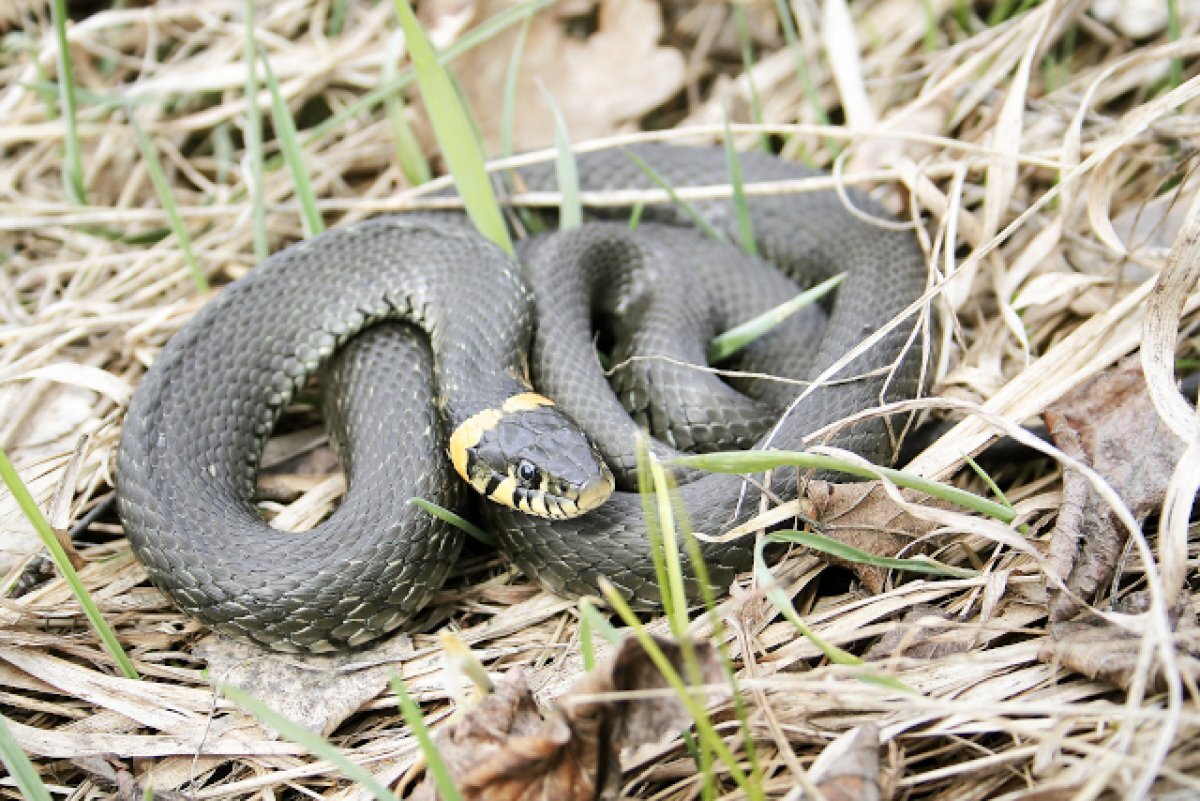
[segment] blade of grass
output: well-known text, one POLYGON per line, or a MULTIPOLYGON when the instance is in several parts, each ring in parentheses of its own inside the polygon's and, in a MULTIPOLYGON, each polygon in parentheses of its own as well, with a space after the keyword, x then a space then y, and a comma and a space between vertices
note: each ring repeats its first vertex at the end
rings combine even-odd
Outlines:
POLYGON ((660 590, 660 598, 665 616, 670 620, 674 619, 674 596, 664 590, 669 585, 659 510, 655 497, 653 476, 650 469, 649 448, 644 438, 639 435, 636 443, 638 491, 646 524, 652 562, 655 569, 656 583, 660 590))
POLYGON ((969 454, 964 454, 964 459, 968 465, 978 477, 986 483, 990 490, 999 500, 999 502, 1009 509, 1015 511, 1013 506, 996 482, 992 478, 969 454))
POLYGON ((891 468, 876 466, 865 467, 860 464, 823 455, 794 451, 745 451, 741 452, 723 452, 682 457, 673 462, 679 466, 704 470, 711 472, 735 474, 761 472, 785 466, 793 466, 818 470, 834 471, 869 479, 885 478, 898 486, 912 489, 962 506, 1009 524, 1017 517, 1012 509, 969 492, 891 468))
MULTIPOLYGON (((673 635, 682 641, 686 638, 689 623, 686 586, 683 574, 681 552, 677 535, 675 508, 671 501, 671 488, 664 470, 653 453, 647 453, 647 461, 651 478, 651 486, 661 540, 661 550, 664 560, 665 575, 661 577, 666 580, 659 586, 661 596, 671 598, 668 616, 673 635)), ((693 650, 684 645, 685 653, 693 650)))
MULTIPOLYGON (((832 663, 852 667, 861 667, 866 663, 858 657, 824 640, 804 622, 781 587, 777 579, 766 564, 764 550, 767 544, 767 538, 762 538, 756 544, 754 554, 754 574, 759 585, 763 588, 768 599, 784 617, 832 663)), ((899 680, 870 671, 864 671, 855 675, 857 680, 886 687, 910 694, 917 694, 914 690, 899 680)))
POLYGON ((500 140, 500 155, 505 158, 513 154, 513 139, 516 99, 520 69, 529 30, 532 24, 532 16, 528 16, 522 22, 508 63, 504 82, 500 140))
POLYGON ((70 202, 75 205, 86 205, 87 199, 81 149, 77 126, 77 104, 75 83, 66 26, 68 16, 65 0, 53 0, 51 4, 51 15, 57 43, 56 61, 58 90, 62 105, 62 116, 65 126, 63 175, 64 187, 70 202))
POLYGON ((600 581, 600 589, 609 603, 637 639, 642 648, 692 717, 699 737, 720 759, 737 785, 751 800, 760 801, 765 798, 761 786, 753 786, 739 764, 715 729, 704 707, 690 691, 677 671, 614 586, 603 577, 600 581))
MULTIPOLYGON (((751 119, 753 123, 760 125, 764 123, 761 101, 753 75, 755 63, 754 47, 744 4, 740 3, 733 3, 731 9, 734 26, 739 45, 744 74, 749 88, 751 119)), ((757 136, 760 150, 770 153, 770 145, 767 137, 759 132, 757 136)))
POLYGON ((126 112, 130 125, 135 133, 152 184, 167 215, 170 226, 184 255, 194 284, 198 292, 205 293, 209 291, 209 284, 194 254, 190 237, 182 218, 179 214, 167 179, 152 143, 138 123, 133 108, 128 106, 126 112))
MULTIPOLYGON (((776 10, 788 51, 791 55, 796 75, 808 103, 818 124, 823 126, 830 124, 829 117, 821 103, 819 94, 809 72, 804 53, 800 44, 794 17, 787 0, 775 0, 776 10)), ((833 154, 840 152, 841 142, 826 138, 826 145, 833 154)))
POLYGON ((634 232, 638 227, 645 208, 644 203, 639 201, 632 207, 628 223, 629 229, 634 232))
POLYGON ((396 796, 368 770, 350 759, 339 749, 315 732, 290 720, 240 688, 226 684, 217 684, 217 690, 262 723, 268 726, 286 739, 304 748, 316 756, 330 763, 348 778, 360 785, 379 801, 396 801, 396 796))
POLYGON ((272 98, 272 117, 281 150, 293 179, 294 190, 301 209, 303 229, 307 239, 324 232, 325 225, 317 205, 293 118, 265 53, 260 53, 264 76, 272 98))
POLYGON ((728 110, 723 108, 723 120, 724 132, 723 141, 730 181, 733 191, 733 203, 738 224, 740 243, 744 251, 753 257, 758 255, 755 237, 744 189, 744 184, 740 158, 735 148, 730 128, 728 110))
POLYGON ((793 314, 819 300, 835 288, 845 278, 843 272, 801 293, 780 305, 744 322, 713 338, 709 343, 707 357, 710 364, 717 364, 768 333, 793 314))
MULTIPOLYGON (((676 526, 687 534, 691 529, 675 485, 653 453, 646 452, 646 460, 650 470, 655 503, 661 532, 662 549, 665 564, 666 584, 659 587, 660 597, 671 597, 674 614, 668 619, 673 633, 679 642, 689 683, 696 685, 703 683, 704 677, 692 639, 688 636, 689 620, 686 588, 676 526)), ((716 782, 713 771, 714 755, 703 739, 696 754, 698 767, 704 779, 701 785, 704 798, 713 797, 716 782)), ((703 568, 698 575, 707 575, 703 568)))
POLYGON ((580 607, 581 617, 589 620, 589 626, 594 632, 598 632, 605 641, 612 645, 619 644, 622 634, 600 613, 595 604, 590 598, 580 598, 580 607))
POLYGON ((7 769, 22 797, 28 801, 51 801, 51 796, 28 757, 21 748, 3 716, 0 716, 0 759, 7 769))
POLYGON ((780 542, 798 544, 810 549, 853 563, 894 570, 959 578, 973 578, 978 576, 978 571, 954 567, 925 557, 899 558, 878 556, 846 544, 827 536, 810 532, 791 530, 773 532, 765 536, 771 542, 780 542))
POLYGON ((710 639, 715 643, 726 677, 731 689, 731 697, 735 714, 739 721, 744 749, 750 764, 750 781, 753 786, 763 786, 762 770, 743 694, 740 688, 733 660, 726 642, 723 618, 718 614, 716 597, 700 544, 688 519, 685 506, 678 494, 671 494, 671 498, 679 507, 679 518, 684 544, 707 616, 712 633, 710 639))
POLYGON ((138 679, 139 675, 133 664, 87 590, 45 517, 12 464, 4 450, 0 448, 0 476, 17 502, 24 515, 38 535, 86 616, 107 650, 127 678, 138 679))
POLYGON ((579 195, 579 183, 575 157, 571 147, 570 136, 562 113, 551 94, 539 83, 539 87, 554 119, 556 155, 556 174, 558 190, 561 196, 559 215, 559 230, 567 230, 578 228, 582 223, 582 210, 579 195))
POLYGON ((257 72, 258 55, 255 28, 255 0, 245 0, 244 9, 245 24, 244 41, 244 57, 247 69, 245 87, 247 105, 244 132, 246 153, 249 160, 249 194, 251 202, 254 239, 254 253, 257 260, 262 262, 269 254, 269 236, 266 224, 265 209, 263 140, 261 116, 257 104, 259 86, 257 72))
POLYGON ((403 682, 399 676, 394 676, 391 681, 392 690, 398 698, 401 711, 407 723, 417 740, 426 759, 427 767, 434 777, 440 799, 444 801, 462 801, 462 797, 450 776, 449 771, 435 745, 419 708, 408 694, 403 682))
MULTIPOLYGON (((432 176, 429 166, 406 116, 405 105, 401 94, 395 93, 384 99, 395 147, 397 161, 403 174, 411 186, 417 186, 430 180, 432 176)), ((403 34, 398 31, 388 38, 382 78, 386 82, 395 79, 397 63, 402 56, 403 34)))
POLYGON ((718 241, 727 241, 726 236, 700 215, 694 206, 679 196, 671 185, 656 171, 635 153, 625 150, 624 154, 640 168, 654 183, 665 191, 673 203, 700 229, 709 237, 718 241))
POLYGON ((417 76, 418 84, 425 108, 450 171, 454 178, 468 214, 479 232, 514 257, 515 252, 502 214, 497 203, 490 179, 486 171, 482 147, 475 134, 475 127, 446 69, 442 67, 433 48, 407 0, 393 0, 417 76))
MULTIPOLYGON (((1167 8, 1168 12, 1167 29, 1168 39, 1172 42, 1178 42, 1182 35, 1181 23, 1178 0, 1167 0, 1167 8)), ((1178 88, 1183 82, 1183 60, 1179 56, 1171 59, 1169 66, 1168 80, 1171 88, 1178 88)))
POLYGON ((499 544, 491 534, 450 510, 437 504, 420 497, 413 497, 408 500, 409 504, 414 505, 441 520, 455 526, 477 540, 489 546, 495 547, 499 544))

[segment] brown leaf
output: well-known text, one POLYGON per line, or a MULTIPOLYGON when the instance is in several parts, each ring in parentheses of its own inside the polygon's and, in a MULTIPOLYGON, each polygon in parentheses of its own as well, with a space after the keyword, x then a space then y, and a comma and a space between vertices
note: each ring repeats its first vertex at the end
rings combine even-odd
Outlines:
MULTIPOLYGON (((1050 623, 1050 638, 1039 651, 1039 659, 1045 662, 1057 664, 1094 679, 1108 682, 1124 689, 1128 688, 1136 670, 1143 639, 1141 633, 1117 626, 1098 615, 1088 613, 1075 620, 1050 623)), ((1172 611, 1171 620, 1176 634, 1177 664, 1180 671, 1195 678, 1200 676, 1200 628, 1188 598, 1184 594, 1172 611)), ((1149 594, 1143 591, 1131 595, 1116 605, 1115 612, 1133 615, 1143 613, 1149 608, 1149 594)), ((1154 691, 1162 691, 1165 687, 1164 677, 1156 655, 1151 653, 1152 661, 1150 688, 1154 691)))
POLYGON ((952 625, 950 616, 941 608, 926 604, 917 604, 910 609, 901 620, 868 649, 863 658, 868 661, 874 661, 901 656, 918 659, 934 659, 965 652, 970 646, 974 637, 973 633, 960 627, 952 625))
POLYGON ((214 634, 199 642, 195 652, 205 659, 214 680, 241 688, 289 719, 323 735, 329 735, 347 718, 386 689, 399 661, 411 656, 414 650, 410 639, 402 635, 387 638, 372 646, 352 652, 329 656, 282 654, 265 651, 259 647, 214 634))
MULTIPOLYGON (((827 745, 811 766, 809 777, 827 801, 879 801, 881 795, 879 775, 879 731, 876 725, 868 723, 854 728, 846 732, 827 745)), ((806 799, 808 795, 800 791, 788 795, 788 801, 806 799)))
MULTIPOLYGON (((932 531, 937 525, 915 517, 895 502, 878 482, 838 484, 821 481, 810 481, 806 488, 807 514, 819 524, 822 533, 840 542, 876 556, 894 557, 903 553, 914 540, 932 531)), ((888 569, 832 559, 837 563, 849 567, 872 594, 883 590, 888 569)), ((905 498, 917 498, 915 494, 904 492, 905 498)))
MULTIPOLYGON (((1183 451, 1183 444, 1160 420, 1147 393, 1139 359, 1135 353, 1113 369, 1084 384, 1045 412, 1044 419, 1056 444, 1064 452, 1087 463, 1108 481, 1139 520, 1160 507, 1173 469, 1183 451)), ((1086 600, 1092 600, 1113 577, 1128 534, 1113 516, 1107 504, 1094 493, 1089 482, 1077 472, 1068 470, 1064 476, 1064 499, 1051 542, 1050 562, 1072 592, 1086 600)), ((1070 595, 1051 588, 1050 615, 1055 622, 1070 619, 1079 611, 1079 604, 1070 595)))
MULTIPOLYGON (((517 801, 521 799, 555 799, 559 801, 586 801, 617 791, 621 776, 619 758, 620 750, 656 740, 692 721, 685 708, 675 695, 636 700, 614 700, 598 696, 667 688, 666 681, 635 639, 627 637, 611 660, 585 676, 544 715, 539 709, 522 675, 514 672, 498 683, 496 690, 457 723, 441 730, 436 737, 437 748, 464 798, 477 801, 517 801)), ((714 650, 708 644, 693 645, 702 674, 699 683, 720 683, 722 675, 714 650)), ((683 648, 673 641, 655 640, 677 671, 686 676, 683 648)), ((413 801, 431 801, 438 798, 432 776, 428 774, 413 801)))
MULTIPOLYGON (((674 48, 658 46, 663 27, 661 6, 652 0, 601 0, 598 4, 596 30, 581 39, 568 33, 568 12, 537 14, 529 29, 519 71, 513 129, 513 146, 517 152, 553 144, 555 123, 538 86, 543 85, 562 112, 573 142, 614 134, 681 91, 686 73, 683 55, 674 48)), ((517 35, 515 26, 459 57, 455 62, 455 72, 491 151, 498 147, 501 129, 505 77, 517 35)), ((475 17, 484 20, 510 7, 506 0, 480 0, 475 17)))

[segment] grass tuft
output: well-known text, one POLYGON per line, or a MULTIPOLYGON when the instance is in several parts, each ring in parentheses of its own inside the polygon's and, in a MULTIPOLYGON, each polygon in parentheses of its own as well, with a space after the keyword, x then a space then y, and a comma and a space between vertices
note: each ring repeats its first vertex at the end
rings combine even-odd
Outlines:
POLYGON ((127 108, 127 115, 130 125, 134 131, 153 186, 168 217, 169 223, 187 263, 194 284, 198 292, 202 294, 209 291, 209 284, 195 256, 192 246, 191 238, 177 208, 170 187, 152 143, 138 123, 133 108, 127 108))
POLYGON ((306 160, 296 130, 295 122, 265 53, 260 53, 264 76, 272 98, 272 116, 281 151, 293 179, 294 190, 301 209, 301 216, 305 237, 310 238, 323 232, 325 228, 323 218, 319 211, 306 164, 306 160))
POLYGON ((107 651, 127 678, 136 679, 141 678, 132 661, 125 652, 115 633, 108 624, 72 564, 59 540, 3 449, 0 449, 0 476, 16 501, 26 519, 38 535, 44 547, 48 550, 55 565, 63 577, 107 651))
POLYGON ((63 182, 69 201, 75 205, 87 205, 87 196, 82 159, 82 153, 77 122, 77 103, 74 73, 66 27, 68 15, 65 0, 52 0, 51 13, 57 47, 57 78, 58 94, 62 104, 62 118, 65 126, 63 172, 63 182))

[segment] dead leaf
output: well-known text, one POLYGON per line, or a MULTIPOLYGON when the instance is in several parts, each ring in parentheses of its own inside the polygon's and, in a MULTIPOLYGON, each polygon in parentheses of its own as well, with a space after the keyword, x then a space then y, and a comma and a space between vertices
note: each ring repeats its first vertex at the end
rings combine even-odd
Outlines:
MULTIPOLYGON (((1090 465, 1108 481, 1139 520, 1160 508, 1174 467, 1183 452, 1183 443, 1162 423, 1148 395, 1138 356, 1134 354, 1115 368, 1081 386, 1045 412, 1044 420, 1056 445, 1066 453, 1090 465)), ((1113 516, 1106 503, 1095 494, 1084 476, 1069 470, 1064 474, 1064 498, 1051 542, 1050 563, 1074 595, 1085 600, 1092 600, 1113 577, 1128 534, 1113 516)), ((1051 620, 1062 621, 1074 617, 1081 607, 1072 596, 1052 587, 1050 605, 1051 620)))
POLYGON ((410 640, 402 635, 387 638, 370 647, 332 656, 277 654, 252 645, 214 634, 200 641, 194 651, 206 660, 213 680, 239 687, 289 719, 323 735, 329 735, 347 718, 386 689, 400 662, 412 656, 414 649, 410 640))
MULTIPOLYGON (((805 513, 819 524, 820 532, 838 541, 876 556, 894 557, 904 553, 914 540, 934 530, 937 524, 913 516, 895 502, 878 482, 867 482, 840 484, 812 480, 806 486, 805 513)), ((870 593, 882 592, 889 569, 832 559, 853 571, 870 593)), ((902 496, 915 500, 919 495, 905 491, 902 496)))
MULTIPOLYGON (((681 91, 685 77, 685 60, 678 50, 658 45, 663 31, 662 7, 652 0, 600 0, 595 31, 581 39, 569 34, 566 13, 542 13, 534 17, 527 37, 519 71, 513 129, 513 149, 520 151, 552 145, 554 138, 554 119, 538 87, 540 83, 561 109, 573 142, 602 137, 618 132, 681 91)), ((469 105, 475 115, 489 149, 495 151, 500 142, 505 77, 518 32, 515 26, 458 58, 453 66, 469 105)), ((475 18, 488 19, 511 5, 503 0, 481 0, 475 18)))
MULTIPOLYGON (((1078 619, 1065 622, 1051 622, 1049 629, 1050 637, 1040 650, 1039 657, 1043 662, 1057 664, 1093 679, 1107 682, 1127 690, 1138 666, 1143 637, 1141 633, 1115 625, 1099 615, 1087 613, 1078 619)), ((1179 671, 1195 680, 1200 676, 1200 625, 1185 593, 1170 612, 1179 671)), ((1143 591, 1132 594, 1115 605, 1114 611, 1121 614, 1135 615, 1145 613, 1150 604, 1148 592, 1143 591)), ((1152 663, 1149 686, 1155 692, 1164 690, 1166 685, 1156 654, 1151 653, 1152 663)))
MULTIPOLYGON (((559 801, 587 801, 616 793, 621 779, 619 751, 653 741, 688 724, 692 719, 675 695, 616 701, 604 695, 666 689, 667 682, 635 639, 627 637, 611 660, 585 676, 545 714, 540 711, 523 675, 516 671, 498 682, 496 690, 457 723, 438 732, 435 744, 464 798, 473 801, 514 801, 518 799, 555 799, 559 801)), ((704 684, 720 683, 723 677, 714 649, 706 644, 693 645, 704 684)), ((683 648, 676 642, 656 638, 657 645, 681 674, 686 676, 683 648)), ((438 797, 432 775, 427 774, 413 801, 432 801, 438 797)))
MULTIPOLYGON (((810 768, 809 777, 819 790, 826 801, 879 801, 881 794, 880 784, 879 731, 875 723, 853 727, 826 746, 810 768)), ((800 801, 810 797, 800 788, 786 796, 785 801, 800 801)))
POLYGON ((975 636, 969 631, 954 625, 951 617, 941 608, 926 604, 916 604, 865 653, 863 658, 869 662, 895 657, 905 657, 930 660, 965 652, 971 644, 975 636))

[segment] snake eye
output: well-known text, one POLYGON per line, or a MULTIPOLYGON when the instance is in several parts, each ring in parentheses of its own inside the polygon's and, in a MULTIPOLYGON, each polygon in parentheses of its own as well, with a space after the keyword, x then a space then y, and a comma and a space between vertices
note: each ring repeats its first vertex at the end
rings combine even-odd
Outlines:
POLYGON ((532 484, 538 476, 538 469, 534 464, 527 460, 521 460, 517 466, 517 476, 520 481, 526 484, 532 484))

